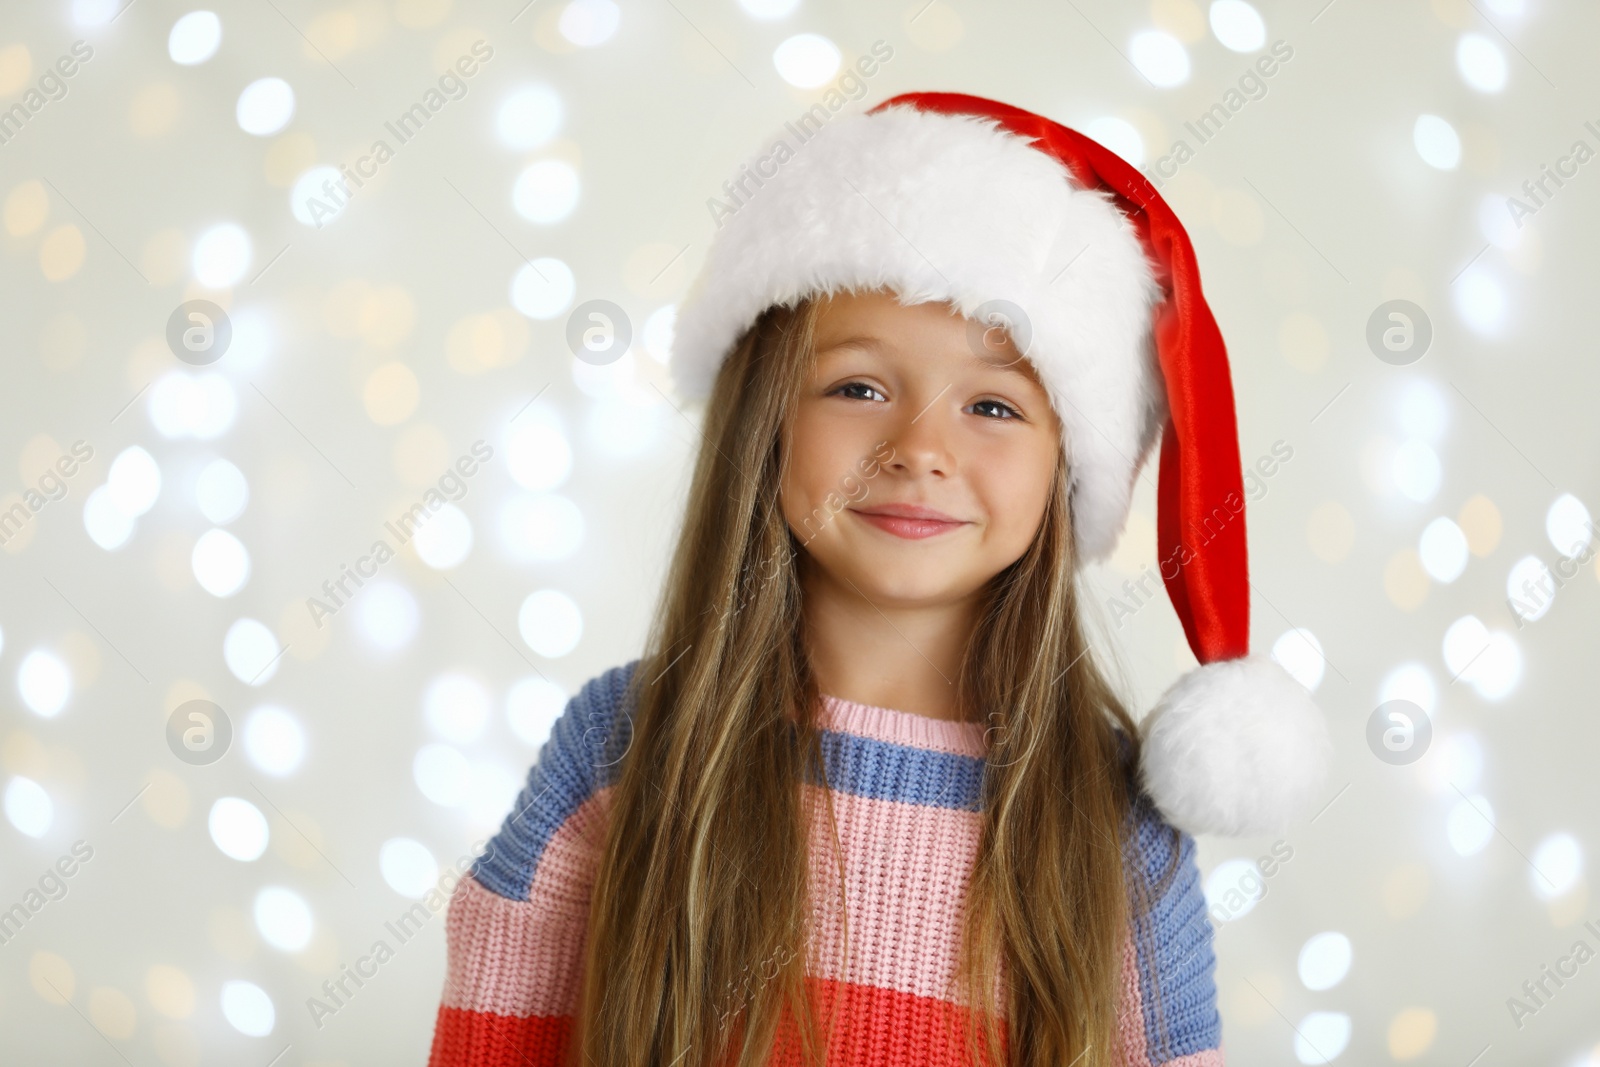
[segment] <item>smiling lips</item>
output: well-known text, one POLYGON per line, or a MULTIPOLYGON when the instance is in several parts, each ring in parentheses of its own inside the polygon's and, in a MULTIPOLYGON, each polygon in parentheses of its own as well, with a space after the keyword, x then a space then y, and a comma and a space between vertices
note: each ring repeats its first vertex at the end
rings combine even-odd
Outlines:
POLYGON ((908 539, 923 539, 953 530, 968 523, 929 507, 903 504, 885 504, 866 509, 849 509, 865 521, 896 536, 908 539))

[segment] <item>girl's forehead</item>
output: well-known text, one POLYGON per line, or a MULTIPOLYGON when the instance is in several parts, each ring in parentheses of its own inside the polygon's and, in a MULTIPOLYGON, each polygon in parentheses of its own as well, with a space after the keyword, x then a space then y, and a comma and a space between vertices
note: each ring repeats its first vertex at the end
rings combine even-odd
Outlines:
POLYGON ((890 290, 842 291, 816 297, 819 307, 812 348, 819 355, 848 349, 887 354, 909 347, 920 348, 929 340, 937 341, 943 354, 956 358, 966 358, 995 369, 1013 371, 1034 382, 1040 382, 1036 367, 1023 356, 1005 330, 983 325, 963 316, 953 305, 938 300, 906 305, 890 290))

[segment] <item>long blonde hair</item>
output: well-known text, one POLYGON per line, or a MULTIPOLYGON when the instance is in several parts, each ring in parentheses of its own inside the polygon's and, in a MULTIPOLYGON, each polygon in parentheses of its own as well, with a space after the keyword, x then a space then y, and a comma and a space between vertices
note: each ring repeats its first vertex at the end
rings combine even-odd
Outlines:
MULTIPOLYGON (((783 429, 810 371, 817 301, 768 308, 720 367, 708 405, 683 526, 630 694, 632 740, 617 776, 590 908, 586 957, 573 1046, 579 1063, 604 1067, 751 1067, 766 1063, 778 1038, 797 1041, 804 1064, 823 1063, 829 1020, 819 1018, 806 989, 809 841, 799 782, 826 780, 814 714, 819 696, 805 648, 797 542, 776 499, 785 457, 783 429)), ((1110 1065, 1116 1059, 1124 932, 1131 917, 1123 863, 1138 733, 1094 662, 1078 618, 1065 458, 1060 456, 1042 527, 1025 555, 992 579, 956 685, 966 719, 990 723, 980 845, 969 883, 958 972, 973 1061, 1045 1067, 1110 1065)), ((837 894, 845 895, 841 859, 837 894)))

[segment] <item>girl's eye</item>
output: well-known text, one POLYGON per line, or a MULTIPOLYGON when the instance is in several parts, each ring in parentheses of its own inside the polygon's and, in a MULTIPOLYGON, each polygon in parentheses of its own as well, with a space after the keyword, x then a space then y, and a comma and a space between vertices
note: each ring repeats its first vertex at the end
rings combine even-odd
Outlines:
POLYGON ((886 400, 883 394, 867 383, 856 381, 846 383, 833 390, 829 395, 843 395, 852 390, 863 390, 873 395, 869 396, 862 396, 858 393, 847 396, 851 399, 886 400))
POLYGON ((995 409, 1004 413, 997 416, 988 416, 1002 419, 1021 418, 1020 413, 1009 405, 997 400, 982 400, 976 402, 971 406, 973 410, 986 408, 995 409))

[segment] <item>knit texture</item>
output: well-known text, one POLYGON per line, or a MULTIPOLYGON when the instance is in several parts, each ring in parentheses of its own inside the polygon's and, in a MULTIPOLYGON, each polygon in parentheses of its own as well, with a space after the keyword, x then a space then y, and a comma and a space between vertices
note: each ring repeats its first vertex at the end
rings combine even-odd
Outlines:
MULTIPOLYGON (((836 1067, 952 1067, 972 1062, 959 1038, 967 1013, 950 997, 959 941, 959 919, 981 832, 985 727, 824 697, 818 721, 843 860, 850 935, 846 957, 838 877, 820 781, 802 785, 813 846, 810 877, 812 941, 807 950, 806 985, 821 1013, 835 1016, 827 1062, 836 1067)), ((577 1008, 589 902, 618 766, 631 738, 631 713, 623 698, 637 660, 589 680, 556 721, 510 816, 452 895, 447 915, 447 975, 429 1061, 430 1067, 557 1067, 565 1062, 577 1008)), ((1216 1006, 1212 936, 1190 837, 1169 828, 1142 796, 1132 812, 1130 890, 1148 900, 1148 918, 1124 935, 1120 1030, 1126 1067, 1222 1067, 1221 1026, 1216 1006)), ((781 1029, 771 1064, 799 1064, 795 1042, 781 1029)))

